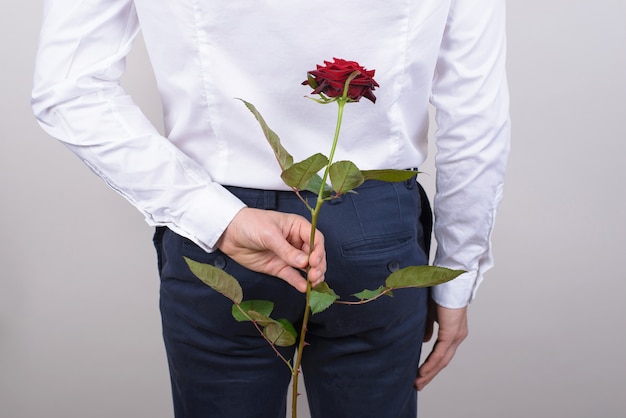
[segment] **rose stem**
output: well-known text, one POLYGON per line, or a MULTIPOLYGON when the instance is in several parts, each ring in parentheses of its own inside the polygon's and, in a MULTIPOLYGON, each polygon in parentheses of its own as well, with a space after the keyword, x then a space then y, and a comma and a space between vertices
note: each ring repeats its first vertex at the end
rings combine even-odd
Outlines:
MULTIPOLYGON (((343 98, 337 99, 338 109, 338 115, 333 142, 328 162, 324 174, 316 202, 316 206, 312 212, 310 243, 309 254, 313 250, 315 239, 315 235, 319 214, 321 207, 324 202, 323 194, 336 148, 342 121, 344 107, 347 101, 346 96, 347 88, 343 98)), ((308 321, 310 316, 310 308, 309 303, 311 291, 311 286, 308 280, 305 301, 305 308, 296 358, 296 362, 293 369, 292 398, 292 418, 296 418, 297 416, 298 379, 305 342, 308 321)), ((346 84, 348 84, 351 79, 349 79, 346 84)))

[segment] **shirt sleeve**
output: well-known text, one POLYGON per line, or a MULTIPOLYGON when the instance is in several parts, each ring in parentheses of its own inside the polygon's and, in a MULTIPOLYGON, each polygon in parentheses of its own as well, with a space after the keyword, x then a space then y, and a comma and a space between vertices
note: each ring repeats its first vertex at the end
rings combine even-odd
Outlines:
POLYGON ((202 167, 183 153, 155 129, 119 84, 125 68, 125 59, 139 30, 139 24, 132 0, 98 0, 86 1, 64 0, 46 0, 39 47, 36 60, 32 104, 34 113, 44 130, 61 141, 110 186, 123 196, 142 212, 149 224, 166 226, 193 241, 207 251, 213 250, 220 236, 235 215, 245 205, 213 180, 202 167))
POLYGON ((505 0, 486 0, 478 3, 467 0, 452 1, 434 79, 431 101, 436 110, 437 131, 435 137, 437 146, 436 165, 436 192, 434 200, 435 223, 434 230, 438 246, 435 258, 435 265, 468 271, 456 279, 433 288, 432 296, 437 303, 447 308, 460 308, 472 301, 485 272, 492 267, 491 238, 497 207, 501 199, 510 139, 509 101, 505 69, 505 0))

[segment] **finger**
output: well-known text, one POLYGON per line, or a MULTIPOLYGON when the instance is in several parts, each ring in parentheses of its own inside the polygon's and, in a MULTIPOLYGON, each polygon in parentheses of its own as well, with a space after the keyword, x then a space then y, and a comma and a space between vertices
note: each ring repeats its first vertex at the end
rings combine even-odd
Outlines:
POLYGON ((325 280, 325 276, 320 274, 319 272, 313 271, 314 274, 310 273, 312 272, 310 271, 308 276, 307 277, 311 284, 311 287, 314 288, 325 280))
POLYGON ((309 258, 308 254, 300 249, 302 245, 293 243, 293 237, 290 237, 291 242, 287 240, 280 231, 270 232, 272 231, 267 231, 263 238, 263 246, 268 250, 273 253, 279 258, 288 266, 299 269, 303 269, 307 267, 309 263, 309 258), (298 245, 298 247, 293 246, 298 245))
POLYGON ((321 260, 321 259, 325 258, 325 254, 324 237, 322 233, 318 230, 316 230, 314 236, 314 245, 311 254, 317 257, 321 260))
POLYGON ((450 363, 455 354, 458 347, 463 339, 457 339, 449 341, 444 341, 439 338, 426 360, 419 369, 418 376, 415 381, 415 386, 417 390, 421 390, 440 372, 450 363))
MULTIPOLYGON (((285 281, 301 292, 306 292, 307 284, 300 271, 308 266, 309 260, 308 254, 301 250, 295 247, 280 234, 268 234, 265 238, 264 245, 274 256, 274 266, 272 274, 277 277, 285 281)), ((319 281, 319 276, 315 278, 319 281)))
POLYGON ((324 245, 324 239, 323 235, 319 230, 315 230, 313 238, 313 245, 312 249, 310 244, 311 236, 311 225, 306 219, 299 216, 292 215, 289 219, 290 223, 288 226, 289 230, 286 234, 287 240, 291 246, 300 249, 303 253, 307 254, 307 261, 305 267, 309 267, 308 278, 314 285, 322 281, 326 270, 326 259, 324 245))
POLYGON ((309 260, 309 264, 313 271, 309 272, 314 276, 308 278, 315 280, 317 279, 317 283, 323 281, 327 268, 324 236, 320 231, 316 230, 315 233, 315 239, 313 248, 310 254, 309 260))
POLYGON ((305 279, 304 279, 299 271, 289 266, 285 266, 285 267, 278 271, 275 276, 283 280, 292 286, 301 293, 305 293, 307 289, 307 284, 305 279))
POLYGON ((303 217, 290 214, 280 214, 272 213, 280 226, 282 233, 269 233, 264 238, 264 246, 285 264, 276 276, 285 280, 301 291, 306 291, 306 284, 297 269, 303 270, 308 267, 307 277, 314 286, 323 281, 326 267, 323 235, 317 229, 315 232, 313 249, 309 254, 310 246, 311 224, 303 217))
POLYGON ((310 268, 308 276, 309 280, 313 282, 319 282, 324 280, 324 277, 327 270, 327 264, 325 256, 320 256, 316 258, 315 255, 311 255, 310 260, 310 268))
MULTIPOLYGON (((324 280, 326 269, 326 261, 325 257, 312 253, 309 257, 309 261, 307 274, 307 278, 311 283, 313 287, 320 283, 324 280)), ((302 248, 303 252, 309 254, 309 248, 308 244, 304 244, 302 248)))
POLYGON ((423 389, 427 384, 431 382, 436 375, 448 365, 454 353, 454 349, 450 354, 450 346, 439 343, 434 346, 433 350, 429 355, 425 362, 420 366, 417 377, 415 381, 415 386, 418 391, 423 389))

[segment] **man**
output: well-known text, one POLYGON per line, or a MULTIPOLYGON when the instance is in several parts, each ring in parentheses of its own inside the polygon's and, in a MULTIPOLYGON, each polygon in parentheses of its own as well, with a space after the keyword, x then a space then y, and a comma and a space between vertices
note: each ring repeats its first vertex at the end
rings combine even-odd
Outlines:
POLYGON ((353 161, 360 169, 418 168, 426 158, 429 102, 437 108, 437 187, 434 229, 438 244, 435 265, 468 271, 460 277, 430 290, 416 289, 397 291, 393 297, 356 307, 334 306, 311 319, 303 365, 312 417, 415 417, 417 393, 450 361, 467 332, 467 307, 491 262, 490 235, 501 193, 509 139, 508 98, 505 73, 504 0, 437 0, 376 2, 323 0, 312 2, 178 0, 170 3, 147 0, 47 0, 33 91, 33 110, 45 130, 63 142, 99 176, 138 208, 157 229, 155 235, 161 278, 161 307, 176 417, 283 417, 289 372, 250 324, 234 323, 226 300, 191 275, 182 256, 222 268, 239 279, 247 298, 275 300, 277 314, 298 323, 302 316, 305 282, 300 271, 310 264, 308 278, 314 286, 325 279, 343 298, 361 289, 378 287, 389 272, 408 265, 426 264, 428 256, 418 237, 431 233, 415 220, 423 216, 420 195, 415 183, 365 183, 357 192, 327 204, 321 214, 315 247, 309 258, 307 209, 281 181, 279 168, 253 117, 234 96, 254 103, 297 160, 328 150, 334 125, 334 109, 301 98, 310 91, 299 85, 316 63, 337 56, 376 70, 377 102, 352 104, 347 108, 336 158, 353 161), (140 28, 150 56, 164 107, 165 135, 161 137, 119 85, 125 58, 140 28), (421 337, 429 338, 434 318, 440 323, 436 343, 426 362, 418 368, 421 337), (430 297, 434 315, 426 315, 430 297))

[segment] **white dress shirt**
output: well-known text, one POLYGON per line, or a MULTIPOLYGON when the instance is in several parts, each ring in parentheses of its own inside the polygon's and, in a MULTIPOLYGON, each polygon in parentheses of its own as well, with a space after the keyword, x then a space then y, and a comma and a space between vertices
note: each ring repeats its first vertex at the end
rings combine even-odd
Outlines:
POLYGON ((445 307, 463 307, 472 299, 486 269, 491 266, 490 236, 501 195, 509 141, 508 95, 505 72, 505 0, 375 0, 319 0, 315 2, 266 0, 213 1, 209 0, 46 0, 32 99, 33 111, 46 132, 62 141, 100 177, 139 209, 150 225, 165 225, 210 252, 233 217, 244 205, 221 185, 230 185, 266 189, 286 189, 280 178, 280 169, 255 119, 236 97, 254 103, 297 162, 317 152, 328 154, 336 120, 336 105, 321 105, 303 97, 312 90, 300 84, 315 65, 335 57, 356 61, 375 72, 377 104, 364 100, 346 107, 336 160, 349 159, 361 169, 420 167, 426 158, 429 102, 436 106, 437 192, 434 201, 437 254, 434 264, 469 271, 454 281, 437 287, 432 296, 445 307), (140 28, 150 57, 164 108, 165 136, 158 133, 119 84, 127 55, 140 28))

